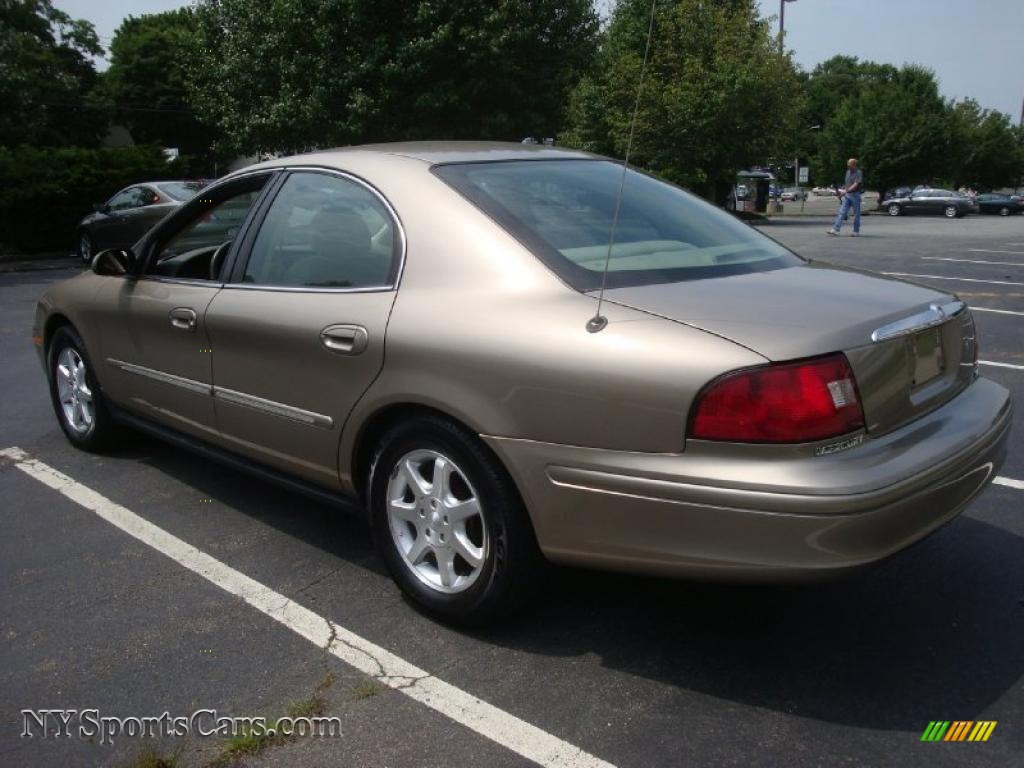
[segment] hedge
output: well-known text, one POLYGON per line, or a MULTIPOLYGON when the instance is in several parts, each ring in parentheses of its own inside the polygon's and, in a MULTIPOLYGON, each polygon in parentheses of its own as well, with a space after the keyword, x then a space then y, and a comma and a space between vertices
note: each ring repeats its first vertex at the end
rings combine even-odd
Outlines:
POLYGON ((182 177, 183 160, 168 161, 157 146, 101 149, 69 148, 42 148, 21 146, 14 148, 0 147, 0 251, 31 252, 74 248, 76 223, 91 210, 94 203, 103 202, 121 188, 137 182, 182 177))

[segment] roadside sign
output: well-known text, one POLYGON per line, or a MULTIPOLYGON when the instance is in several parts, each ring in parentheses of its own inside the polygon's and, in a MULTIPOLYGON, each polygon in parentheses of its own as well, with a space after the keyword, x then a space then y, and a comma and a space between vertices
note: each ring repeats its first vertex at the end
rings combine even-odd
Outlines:
POLYGON ((798 177, 798 183, 803 184, 809 182, 809 168, 805 166, 799 168, 798 177))

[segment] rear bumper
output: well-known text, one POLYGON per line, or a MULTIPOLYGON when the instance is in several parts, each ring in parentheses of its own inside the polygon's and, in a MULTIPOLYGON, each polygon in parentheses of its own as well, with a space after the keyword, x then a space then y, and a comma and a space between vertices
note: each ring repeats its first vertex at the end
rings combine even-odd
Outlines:
POLYGON ((995 476, 1005 457, 1013 405, 1005 388, 981 378, 949 403, 898 430, 839 453, 821 457, 787 448, 765 458, 765 451, 690 442, 685 453, 676 455, 618 452, 484 436, 512 472, 530 512, 542 551, 553 561, 610 569, 707 578, 754 579, 789 578, 862 565, 885 557, 917 541, 955 517, 995 476))

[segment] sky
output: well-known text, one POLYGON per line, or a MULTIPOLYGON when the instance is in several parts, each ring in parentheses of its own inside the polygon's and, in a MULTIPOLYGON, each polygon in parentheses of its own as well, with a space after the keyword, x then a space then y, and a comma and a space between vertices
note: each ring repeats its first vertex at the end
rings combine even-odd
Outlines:
MULTIPOLYGON (((800 66, 807 69, 839 53, 891 64, 917 63, 932 69, 938 77, 943 95, 950 98, 974 97, 983 107, 999 109, 1016 120, 1020 119, 1024 89, 1024 0, 798 0, 786 4, 786 43, 800 66)), ((179 0, 55 0, 54 5, 74 16, 93 22, 105 48, 124 16, 169 10, 187 4, 179 0)), ((764 15, 778 15, 779 0, 758 0, 764 15)), ((605 13, 614 0, 598 0, 598 7, 605 13)))

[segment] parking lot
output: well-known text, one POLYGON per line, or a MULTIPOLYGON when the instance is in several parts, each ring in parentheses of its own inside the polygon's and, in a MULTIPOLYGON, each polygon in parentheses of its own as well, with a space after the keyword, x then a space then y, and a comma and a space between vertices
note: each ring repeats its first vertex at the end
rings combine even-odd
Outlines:
POLYGON ((973 307, 981 340, 982 374, 1010 388, 1018 405, 1009 456, 999 478, 960 518, 923 542, 873 568, 829 582, 781 586, 711 585, 557 570, 536 610, 515 623, 482 632, 455 631, 420 615, 401 596, 374 554, 366 524, 353 517, 139 435, 111 456, 72 450, 57 426, 29 333, 36 301, 45 287, 80 268, 0 273, 0 451, 0 475, 5 530, 0 540, 0 765, 142 765, 143 740, 122 736, 110 744, 74 738, 21 738, 23 708, 97 709, 102 716, 185 715, 206 708, 228 716, 281 715, 304 702, 343 721, 340 737, 281 739, 254 755, 229 756, 218 736, 164 739, 154 749, 183 765, 320 766, 548 765, 853 766, 1021 766, 1024 735, 1024 217, 864 218, 862 238, 825 236, 825 217, 782 217, 762 230, 806 257, 891 274, 957 293, 973 307), (922 743, 922 731, 931 720, 998 721, 986 743, 922 743))

